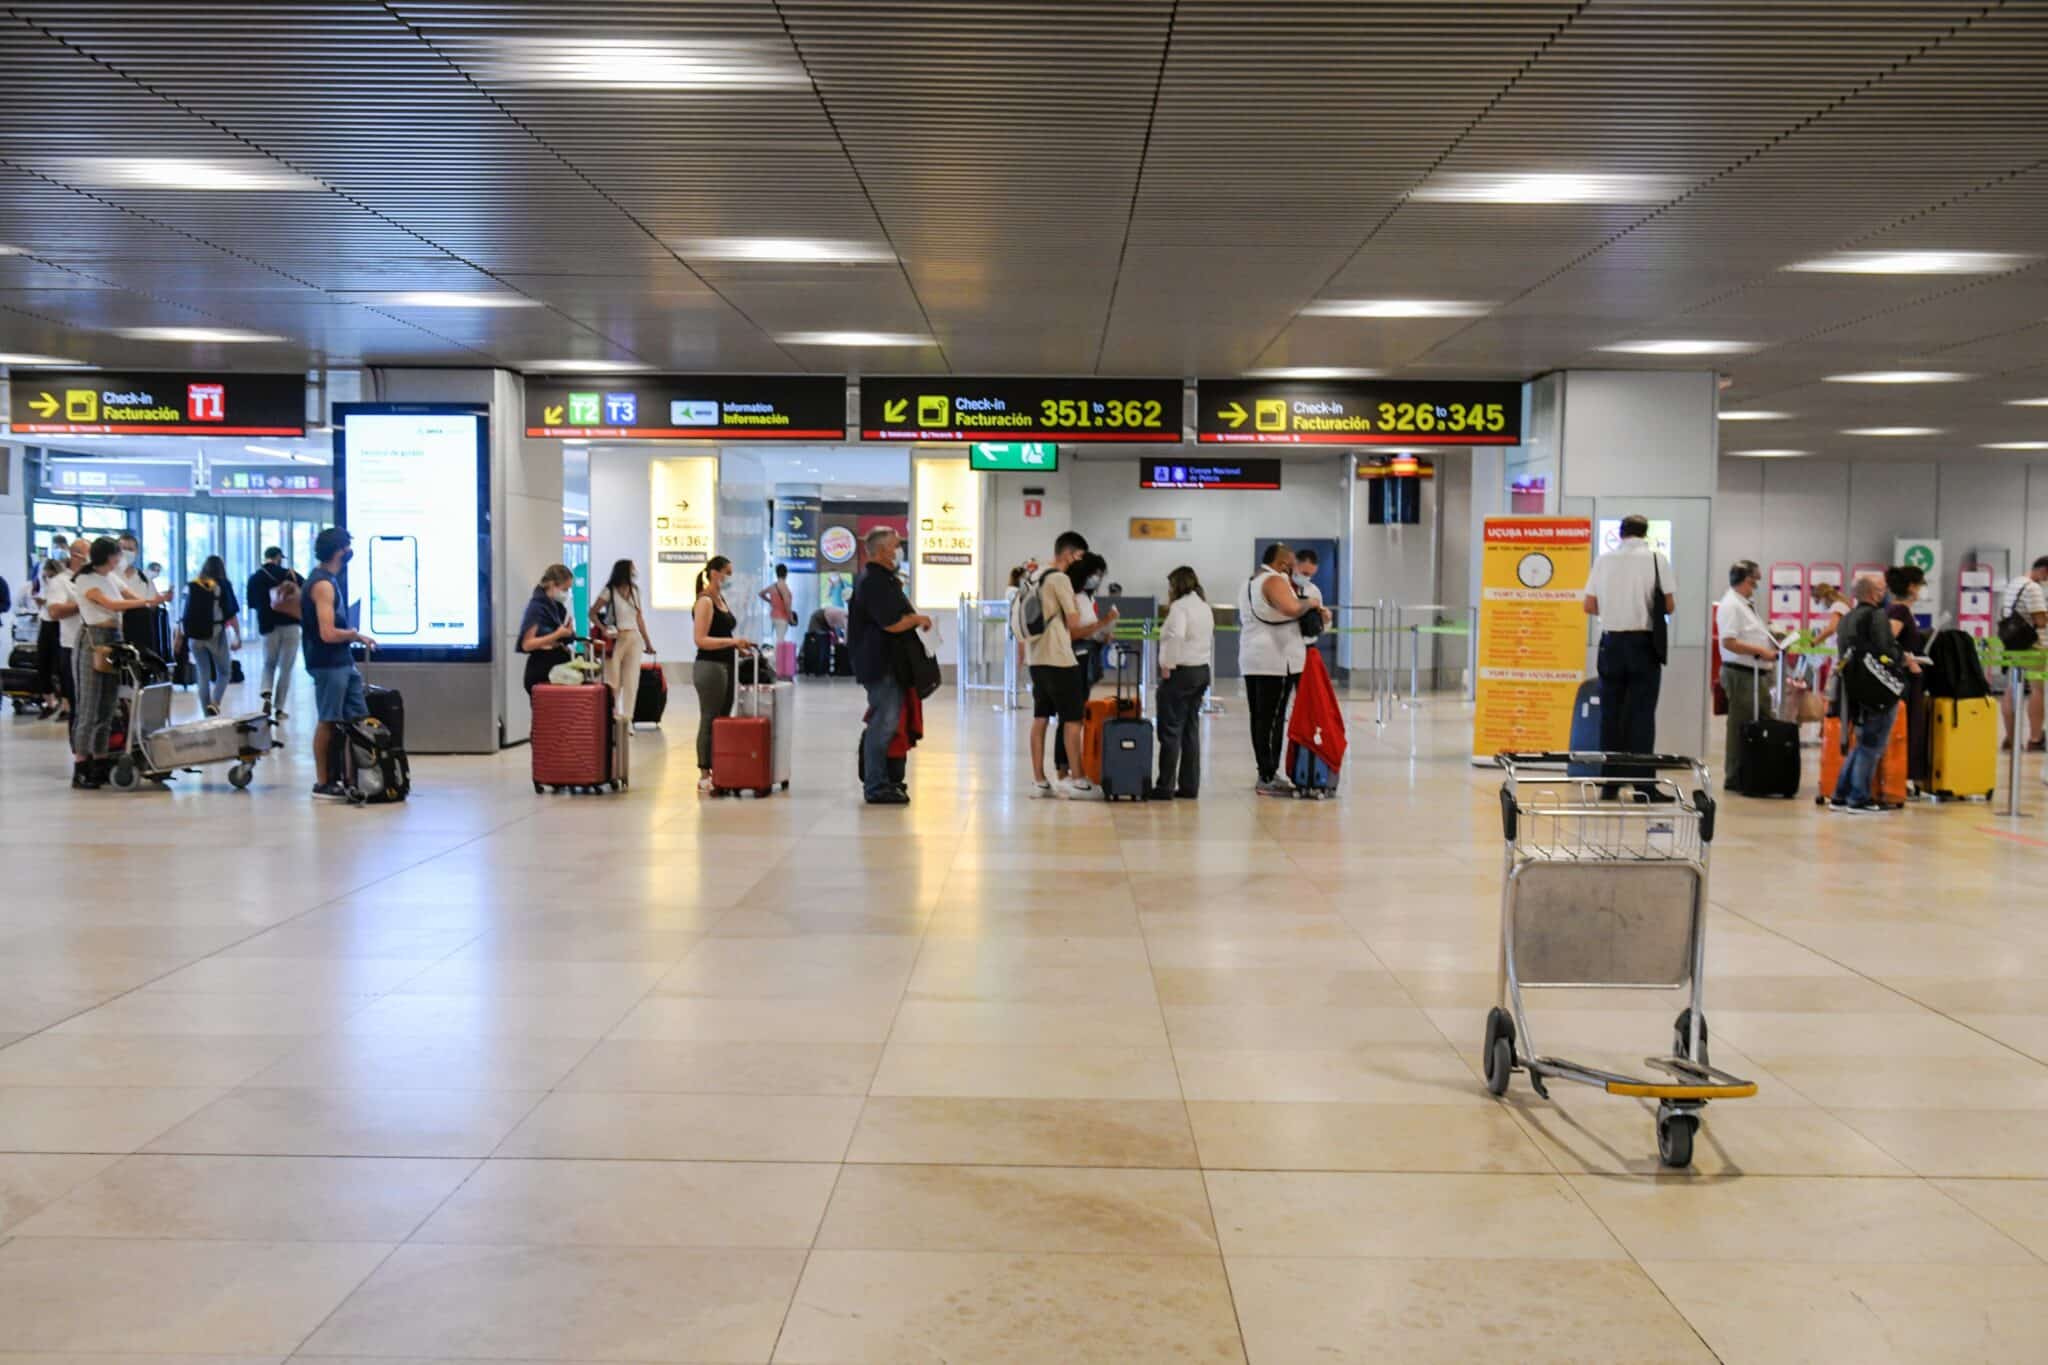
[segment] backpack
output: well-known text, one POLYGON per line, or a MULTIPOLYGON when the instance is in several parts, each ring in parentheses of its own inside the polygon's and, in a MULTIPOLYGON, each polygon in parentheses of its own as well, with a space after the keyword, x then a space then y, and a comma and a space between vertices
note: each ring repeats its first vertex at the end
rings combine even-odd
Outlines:
POLYGON ((1989 685, 1977 652, 1975 639, 1967 632, 1948 628, 1937 633, 1929 644, 1928 654, 1931 664, 1926 677, 1926 690, 1929 696, 1959 699, 1981 698, 1989 695, 1989 685))
POLYGON ((2026 586, 2030 579, 2022 578, 2014 583, 2006 612, 1997 624, 1997 637, 2006 649, 2016 651, 2031 650, 2039 644, 2040 635, 2029 614, 2020 609, 2026 594, 2026 586))
POLYGON ((353 798, 362 803, 400 802, 406 799, 410 790, 409 760, 392 731, 375 718, 363 718, 346 724, 344 745, 352 780, 353 798))
POLYGON ((302 591, 296 579, 288 577, 273 585, 269 592, 269 605, 273 614, 294 621, 302 620, 302 591))
POLYGON ((1012 604, 1010 624, 1013 638, 1028 643, 1042 637, 1046 629, 1046 618, 1042 594, 1046 569, 1036 574, 1027 576, 1020 585, 1012 604))
POLYGON ((1889 637, 1889 621, 1871 605, 1861 605, 1845 619, 1836 639, 1845 641, 1838 671, 1845 719, 1895 707, 1907 689, 1907 676, 1892 660, 1897 656, 1896 645, 1888 653, 1872 647, 1864 638, 1874 631, 1883 632, 1883 638, 1889 637))

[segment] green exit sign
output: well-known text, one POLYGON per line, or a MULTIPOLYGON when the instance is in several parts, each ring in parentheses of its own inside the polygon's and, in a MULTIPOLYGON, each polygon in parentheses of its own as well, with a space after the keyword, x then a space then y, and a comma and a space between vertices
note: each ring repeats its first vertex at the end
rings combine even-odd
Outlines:
POLYGON ((975 443, 970 446, 970 466, 972 470, 999 472, 1055 472, 1058 467, 1058 445, 1053 443, 975 443))

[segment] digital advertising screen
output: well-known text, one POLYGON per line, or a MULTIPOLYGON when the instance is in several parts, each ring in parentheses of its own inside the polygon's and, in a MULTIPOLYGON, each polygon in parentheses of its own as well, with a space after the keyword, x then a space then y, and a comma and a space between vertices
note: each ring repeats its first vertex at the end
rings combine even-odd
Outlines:
MULTIPOLYGON (((1647 540, 1653 549, 1670 559, 1672 555, 1673 523, 1668 519, 1650 519, 1647 540)), ((1597 553, 1607 553, 1619 546, 1621 519, 1600 519, 1597 525, 1597 553)))
POLYGON ((354 555, 343 574, 351 622, 378 640, 378 657, 386 661, 479 661, 491 658, 489 556, 488 422, 484 409, 462 405, 406 404, 336 404, 334 411, 334 471, 338 523, 352 533, 354 555))

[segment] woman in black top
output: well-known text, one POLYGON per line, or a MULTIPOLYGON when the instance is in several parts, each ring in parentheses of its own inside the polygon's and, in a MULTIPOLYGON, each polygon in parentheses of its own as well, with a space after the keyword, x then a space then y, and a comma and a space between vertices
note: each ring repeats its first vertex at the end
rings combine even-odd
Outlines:
POLYGON ((712 726, 715 719, 730 712, 734 695, 736 656, 751 652, 754 642, 736 635, 737 620, 726 601, 723 588, 732 575, 731 561, 722 555, 712 557, 697 577, 697 596, 693 610, 696 653, 692 676, 699 703, 699 718, 696 745, 700 773, 699 792, 712 792, 712 726))
POLYGON ((524 686, 529 696, 535 686, 546 681, 553 668, 570 660, 570 652, 566 646, 576 635, 567 605, 574 582, 572 571, 564 565, 554 564, 545 571, 528 602, 521 622, 518 649, 525 655, 524 686))

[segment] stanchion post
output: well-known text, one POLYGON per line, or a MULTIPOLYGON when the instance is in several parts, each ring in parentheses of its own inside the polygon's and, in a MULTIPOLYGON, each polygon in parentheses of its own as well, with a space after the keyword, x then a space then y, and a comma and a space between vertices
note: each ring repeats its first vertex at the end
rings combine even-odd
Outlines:
POLYGON ((2007 728, 2010 745, 2007 780, 2007 799, 2003 815, 2016 818, 2022 815, 2020 804, 2020 789, 2023 767, 2025 717, 2024 698, 2022 694, 2022 669, 2015 664, 2007 663, 2007 700, 2010 704, 2010 722, 2007 728))

